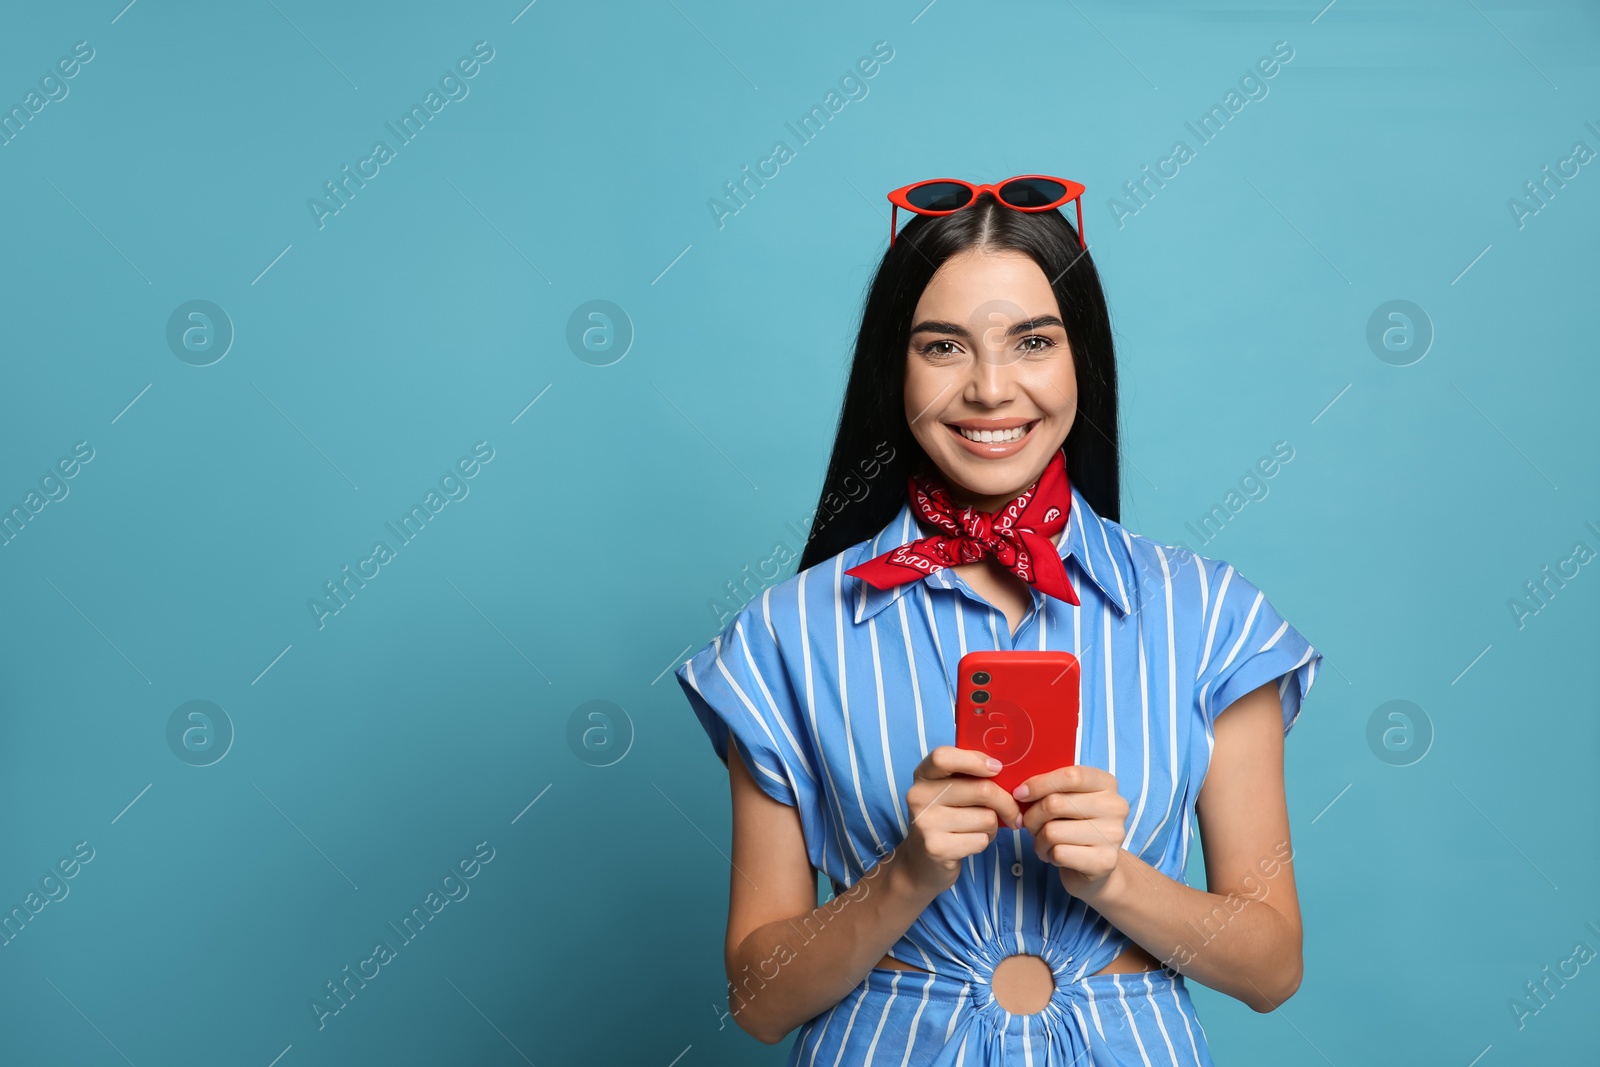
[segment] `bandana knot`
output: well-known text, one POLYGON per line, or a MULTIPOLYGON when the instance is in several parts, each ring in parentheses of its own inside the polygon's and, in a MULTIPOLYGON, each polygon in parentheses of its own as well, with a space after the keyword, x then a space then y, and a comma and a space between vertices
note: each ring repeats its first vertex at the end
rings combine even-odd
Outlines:
POLYGON ((970 507, 957 508, 939 479, 914 473, 908 480, 908 495, 914 512, 938 532, 911 541, 845 571, 880 589, 889 589, 950 567, 979 561, 991 556, 1026 583, 1051 596, 1077 606, 1079 602, 1052 537, 1067 525, 1072 500, 1063 453, 1057 451, 1036 481, 997 511, 989 512, 970 507))

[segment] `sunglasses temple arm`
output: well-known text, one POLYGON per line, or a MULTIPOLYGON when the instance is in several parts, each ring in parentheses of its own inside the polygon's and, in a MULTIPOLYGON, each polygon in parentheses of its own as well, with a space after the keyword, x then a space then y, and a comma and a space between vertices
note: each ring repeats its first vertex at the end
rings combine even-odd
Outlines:
POLYGON ((891 240, 890 245, 892 248, 895 240, 896 232, 897 205, 891 202, 891 240))
POLYGON ((1078 222, 1078 229, 1080 240, 1080 247, 1081 251, 1086 251, 1085 239, 1083 232, 1083 221, 1081 201, 1081 197, 1075 199, 1076 210, 1078 222))

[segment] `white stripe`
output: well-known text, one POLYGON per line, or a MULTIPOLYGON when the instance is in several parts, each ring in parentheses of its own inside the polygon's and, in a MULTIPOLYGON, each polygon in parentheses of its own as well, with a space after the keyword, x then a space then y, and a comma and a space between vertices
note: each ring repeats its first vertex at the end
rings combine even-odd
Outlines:
POLYGON ((1190 818, 1186 817, 1182 819, 1181 826, 1182 841, 1178 865, 1179 870, 1186 870, 1188 854, 1192 831, 1190 818))
POLYGON ((1100 525, 1101 538, 1106 555, 1117 581, 1118 591, 1124 604, 1129 603, 1131 599, 1125 586, 1121 569, 1116 560, 1106 532, 1106 524, 1103 520, 1100 525))
MULTIPOLYGON (((1252 630, 1255 618, 1264 599, 1263 593, 1258 590, 1246 619, 1242 625, 1240 634, 1224 661, 1217 669, 1215 673, 1218 678, 1225 673, 1234 660, 1252 630)), ((1200 703, 1212 720, 1226 708, 1217 709, 1216 714, 1212 714, 1209 699, 1215 692, 1211 687, 1212 681, 1201 688, 1200 703)))
MULTIPOLYGON (((758 710, 728 668, 724 655, 725 650, 719 636, 714 662, 726 684, 738 698, 767 737, 775 753, 781 755, 777 741, 768 725, 767 718, 758 710)), ((752 759, 752 765, 765 776, 771 779, 786 791, 797 795, 798 804, 798 788, 783 775, 752 759)), ((759 679, 760 675, 749 656, 747 641, 740 624, 736 621, 734 629, 753 676, 759 679)), ((691 661, 686 675, 696 691, 704 698, 704 694, 694 672, 691 661)), ((737 732, 730 729, 730 738, 737 741, 737 732)), ((781 723, 781 716, 774 715, 781 723)))
MULTIPOLYGON (((1088 671, 1088 665, 1083 663, 1082 632, 1082 609, 1081 604, 1070 605, 1072 624, 1072 641, 1074 657, 1079 661, 1080 694, 1086 691, 1088 671)), ((1084 733, 1084 720, 1089 709, 1080 707, 1080 719, 1078 735, 1075 741, 1074 761, 1075 765, 1082 763, 1082 744, 1084 733)))
POLYGON ((1116 722, 1114 688, 1115 673, 1112 660, 1111 621, 1111 609, 1109 604, 1103 604, 1100 609, 1103 623, 1104 647, 1105 718, 1107 734, 1108 756, 1108 771, 1114 778, 1117 773, 1116 744, 1116 722))
POLYGON ((929 995, 936 978, 931 972, 925 980, 920 1001, 907 1029, 907 1043, 901 1061, 901 1067, 908 1067, 912 1053, 916 1050, 916 1046, 920 1019, 929 1002, 929 995))
MULTIPOLYGON (((1062 602, 1047 596, 1040 615, 1039 633, 1040 639, 1039 648, 1043 650, 1047 649, 1047 634, 1052 613, 1060 610, 1059 606, 1062 602)), ((1052 897, 1048 892, 1041 898, 1039 910, 1039 931, 1041 943, 1050 941, 1051 923, 1051 903, 1052 897)), ((1081 747, 1082 721, 1082 711, 1080 707, 1077 727, 1074 736, 1074 765, 1078 762, 1081 747)), ((1046 878, 1051 877, 1052 872, 1046 872, 1046 878)), ((1081 691, 1081 665, 1080 667, 1080 693, 1081 691)))
MULTIPOLYGON (((1177 721, 1176 654, 1174 620, 1173 576, 1168 569, 1166 556, 1161 545, 1152 545, 1160 563, 1165 594, 1165 611, 1168 670, 1167 675, 1169 743, 1167 774, 1169 800, 1162 818, 1152 830, 1138 853, 1142 858, 1168 823, 1178 802, 1179 784, 1177 745, 1177 721)), ((1158 862, 1151 865, 1159 867, 1158 862)))
POLYGON ((897 602, 897 607, 903 644, 906 652, 908 674, 917 723, 919 760, 927 755, 930 750, 927 740, 924 711, 916 659, 909 633, 909 618, 903 597, 897 602))
POLYGON ((1288 628, 1288 623, 1285 619, 1270 639, 1266 643, 1262 645, 1258 652, 1265 652, 1271 649, 1276 643, 1281 638, 1288 628))
POLYGON ((836 1012, 840 1010, 843 1002, 828 1010, 823 1016, 824 1022, 820 1033, 813 1048, 809 1064, 814 1067, 818 1053, 821 1051, 827 1031, 836 1012))
MULTIPOLYGON (((1031 880, 1032 874, 1024 864, 1024 875, 1014 876, 1015 900, 1014 909, 1016 913, 1015 936, 1019 951, 1024 943, 1023 936, 1023 927, 1026 904, 1024 885, 1031 880)), ((1022 840, 1022 830, 1011 827, 1010 832, 1012 839, 1012 854, 1015 858, 1015 862, 1022 862, 1021 858, 1023 845, 1022 840)))
MULTIPOLYGON (((958 642, 956 667, 959 667, 959 659, 967 653, 968 649, 966 634, 965 612, 963 607, 964 598, 958 595, 952 598, 956 617, 956 631, 958 642)), ((946 588, 951 588, 947 580, 944 584, 946 588)), ((948 674, 951 668, 947 663, 946 668, 948 674)), ((941 576, 945 573, 940 571, 941 576)))
POLYGON ((1145 1067, 1153 1067, 1138 1031, 1138 1026, 1128 999, 1124 994, 1123 981, 1122 977, 1119 973, 1114 980, 1114 984, 1119 994, 1118 1000, 1128 1020, 1130 1030, 1133 1036, 1141 1060, 1145 1067))
MULTIPOLYGON (((1281 703, 1289 683, 1294 680, 1299 669, 1319 655, 1315 648, 1309 646, 1300 661, 1285 675, 1279 690, 1281 703)), ((1308 693, 1314 681, 1316 666, 1313 662, 1304 686, 1304 691, 1308 693)), ((1289 730, 1299 718, 1302 706, 1297 705, 1293 714, 1285 727, 1285 733, 1289 730)))
POLYGON ((1158 545, 1155 550, 1162 567, 1168 659, 1167 683, 1169 703, 1168 713, 1169 733, 1169 799, 1167 812, 1151 836, 1164 827, 1171 814, 1178 795, 1177 712, 1177 670, 1174 591, 1173 587, 1174 577, 1168 568, 1165 554, 1158 545))
POLYGON ((992 844, 990 848, 985 850, 981 855, 983 863, 992 869, 992 914, 999 920, 1001 913, 1000 903, 1001 875, 1001 866, 998 848, 992 844))
POLYGON ((1095 1029, 1103 1043, 1110 1048, 1110 1044, 1107 1038, 1098 1012, 1096 992, 1092 986, 1085 986, 1091 1016, 1093 1020, 1095 1029))
POLYGON ((1196 1067, 1202 1062, 1198 1046, 1193 1029, 1190 1024, 1190 1012, 1186 1010, 1184 1005, 1178 994, 1178 980, 1174 980, 1173 984, 1168 987, 1179 1017, 1184 1023, 1196 1067))
MULTIPOLYGON (((875 854, 881 856, 888 847, 880 837, 872 821, 862 788, 860 769, 855 746, 855 733, 850 714, 849 699, 849 684, 846 672, 847 659, 845 655, 844 632, 845 615, 841 595, 841 584, 837 573, 834 591, 836 642, 836 658, 839 704, 843 719, 843 730, 852 782, 863 823, 872 839, 875 854)), ((842 574, 842 556, 836 563, 836 570, 842 574)))
MULTIPOLYGON (((805 682, 805 699, 814 741, 827 778, 826 797, 831 800, 838 819, 834 829, 835 838, 839 845, 841 862, 845 862, 844 844, 848 844, 856 859, 855 871, 864 871, 866 866, 856 848, 853 835, 848 832, 831 767, 825 754, 828 750, 823 744, 817 722, 815 692, 811 651, 811 639, 806 608, 806 582, 809 570, 800 573, 798 596, 799 619, 805 682)), ((838 586, 838 577, 842 570, 842 556, 836 560, 835 590, 838 586)))
POLYGON ((1227 565, 1215 596, 1215 602, 1206 636, 1203 652, 1197 670, 1196 681, 1204 674, 1209 663, 1216 627, 1221 613, 1226 591, 1234 572, 1232 565, 1227 565))
MULTIPOLYGON (((1088 1038, 1089 1028, 1088 1022, 1084 1019, 1083 1014, 1075 1002, 1068 1001, 1070 1008, 1078 1023, 1078 1028, 1084 1043, 1089 1050, 1090 1059, 1087 1067, 1093 1067, 1096 1056, 1093 1050, 1093 1045, 1088 1038)), ((1076 1061, 1070 1066, 1068 1067, 1076 1067, 1076 1061)), ((1101 1038, 1105 1037, 1102 1031, 1101 1038)))
POLYGON ((892 752, 883 679, 883 674, 878 645, 876 619, 868 621, 880 730, 880 740, 885 776, 898 826, 901 841, 907 836, 908 830, 903 803, 893 766, 892 752))
POLYGON ((1160 1032, 1167 1049, 1169 1063, 1177 1064, 1177 1055, 1164 1022, 1159 1003, 1155 1000, 1154 991, 1150 976, 1151 972, 1147 971, 1143 973, 1144 986, 1149 994, 1146 1001, 1152 1008, 1160 1032))
MULTIPOLYGON (((793 732, 789 728, 788 717, 781 713, 765 679, 757 668, 751 655, 748 637, 736 624, 747 665, 771 711, 771 716, 799 761, 801 768, 814 789, 817 782, 815 771, 793 732)), ((762 610, 763 620, 776 648, 777 641, 770 617, 770 586, 763 595, 762 610)), ((784 750, 774 740, 774 746, 781 756, 784 750)), ((767 730, 769 738, 773 737, 767 730)))
POLYGON ((876 1028, 866 1051, 866 1058, 864 1063, 870 1064, 875 1054, 883 1029, 889 1018, 891 1008, 898 994, 898 986, 902 978, 907 972, 903 970, 897 970, 891 981, 890 995, 885 1002, 876 1028))
POLYGON ((834 1062, 834 1067, 839 1067, 846 1051, 852 1051, 850 1045, 850 1038, 856 1017, 865 998, 866 990, 866 985, 863 983, 857 986, 852 996, 854 1002, 847 1023, 844 1034, 841 1038, 838 1053, 834 1062))
MULTIPOLYGON (((1073 977, 1073 983, 1082 981, 1088 971, 1091 960, 1097 957, 1099 951, 1109 939, 1113 929, 1109 923, 1102 917, 1095 921, 1095 926, 1101 930, 1101 935, 1092 948, 1083 952, 1080 957, 1081 962, 1077 972, 1073 977)), ((1075 906, 1081 911, 1086 910, 1087 906, 1074 899, 1075 906)), ((1120 954, 1120 950, 1112 959, 1120 954)))
POLYGON ((1200 609, 1198 615, 1202 628, 1206 617, 1210 594, 1205 567, 1201 557, 1192 553, 1189 558, 1193 561, 1197 576, 1197 587, 1200 599, 1200 609))
POLYGON ((951 706, 954 707, 956 696, 955 690, 950 678, 942 643, 939 634, 930 595, 925 584, 918 583, 920 598, 939 660, 941 677, 945 680, 951 706))
MULTIPOLYGON (((948 1044, 954 1032, 957 1022, 961 1019, 963 1011, 966 1005, 970 989, 969 985, 963 984, 946 1030, 944 1043, 948 1044)), ((963 1052, 965 1045, 965 1041, 963 1041, 963 1052)))
POLYGON ((1148 684, 1148 668, 1144 635, 1143 616, 1142 610, 1135 621, 1142 720, 1143 759, 1139 798, 1130 822, 1126 825, 1124 839, 1121 845, 1126 848, 1133 840, 1134 833, 1141 819, 1147 799, 1150 775, 1150 714, 1148 684))
MULTIPOLYGON (((803 747, 789 726, 788 716, 780 713, 767 684, 767 680, 754 671, 754 663, 749 661, 764 696, 774 711, 774 717, 790 748, 796 755, 804 772, 814 788, 818 781, 816 773, 803 747)), ((781 650, 771 612, 771 601, 772 587, 769 586, 762 594, 762 619, 774 647, 781 650)), ((784 677, 778 680, 784 683, 784 689, 788 688, 788 678, 784 677)))
POLYGON ((1209 1046, 1209 1039, 1204 1027, 1202 1020, 1199 1019, 1198 1015, 1190 1014, 1189 1017, 1200 1031, 1200 1042, 1209 1046))

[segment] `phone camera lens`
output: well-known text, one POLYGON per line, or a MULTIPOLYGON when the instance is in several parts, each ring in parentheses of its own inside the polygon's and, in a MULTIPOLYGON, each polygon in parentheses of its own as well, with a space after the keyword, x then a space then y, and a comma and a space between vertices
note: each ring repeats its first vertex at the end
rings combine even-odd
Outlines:
POLYGON ((971 679, 974 684, 980 686, 986 685, 991 681, 991 677, 989 673, 982 671, 978 671, 973 674, 971 679))
POLYGON ((972 699, 974 703, 981 704, 987 702, 990 698, 990 692, 980 689, 972 692, 972 699))

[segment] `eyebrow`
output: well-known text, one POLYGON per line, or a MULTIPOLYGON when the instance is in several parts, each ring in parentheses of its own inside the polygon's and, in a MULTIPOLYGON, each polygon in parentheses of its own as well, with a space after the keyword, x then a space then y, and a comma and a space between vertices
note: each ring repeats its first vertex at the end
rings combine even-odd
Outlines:
MULTIPOLYGON (((969 339, 973 336, 964 326, 956 323, 934 320, 924 320, 913 327, 910 333, 913 337, 919 333, 937 333, 950 334, 969 339)), ((1053 315, 1044 315, 1021 321, 1009 327, 1005 334, 1009 337, 1050 326, 1065 328, 1061 319, 1053 315)))

